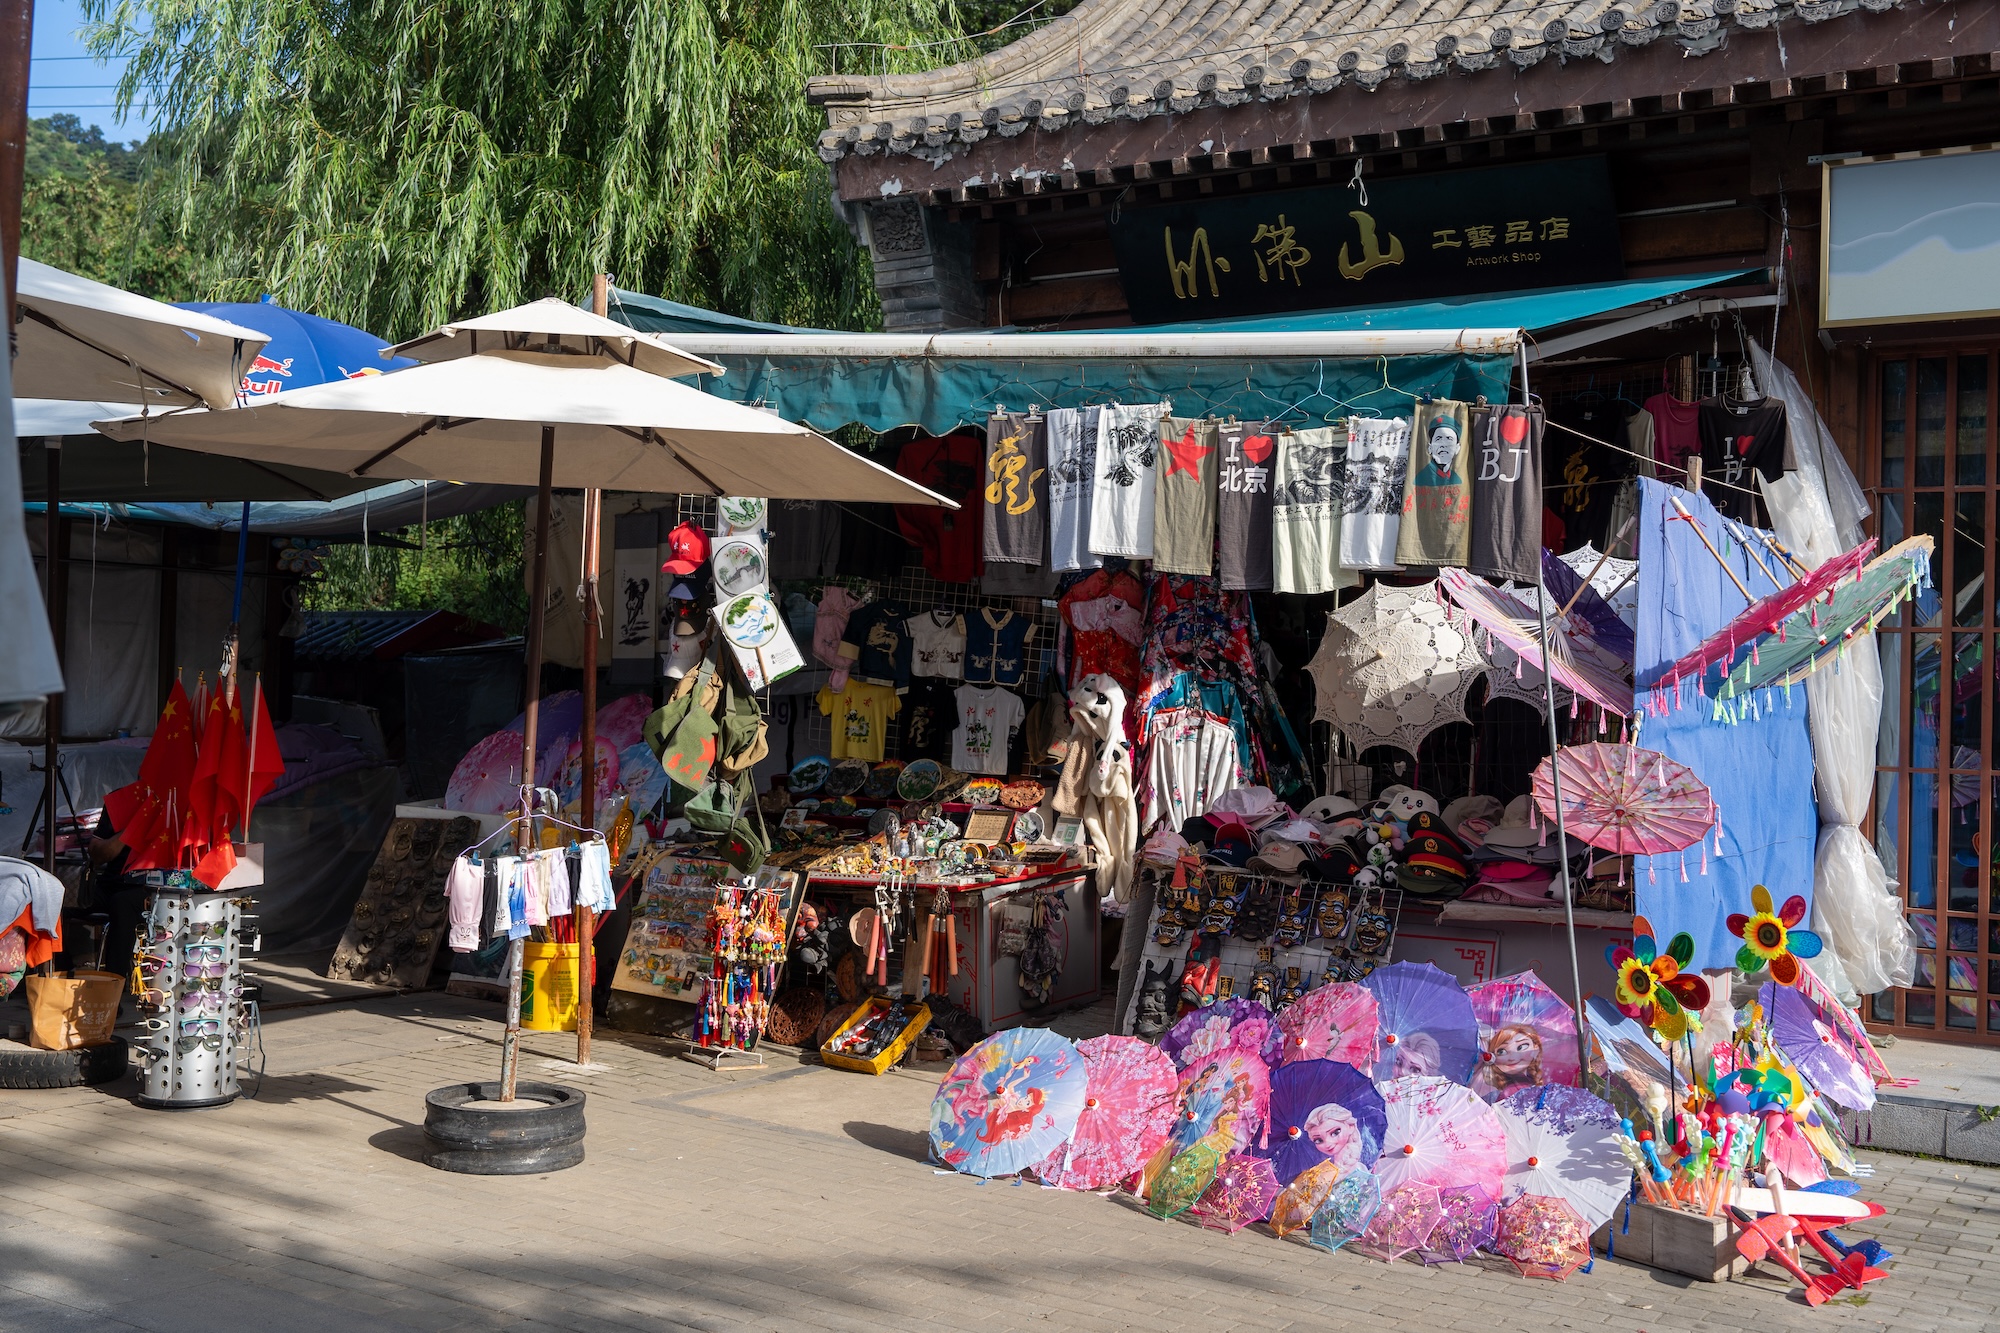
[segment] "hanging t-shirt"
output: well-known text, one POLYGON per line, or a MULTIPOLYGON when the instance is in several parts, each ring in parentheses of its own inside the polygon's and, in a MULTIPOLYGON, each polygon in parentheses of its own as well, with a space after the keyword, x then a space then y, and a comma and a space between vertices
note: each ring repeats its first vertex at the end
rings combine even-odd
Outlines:
POLYGON ((1635 460, 1611 446, 1622 429, 1621 415, 1602 402, 1562 404, 1550 410, 1548 428, 1543 438, 1545 499, 1563 521, 1566 549, 1588 542, 1603 547, 1619 484, 1635 472, 1635 460))
POLYGON ((907 694, 902 697, 900 712, 901 726, 898 757, 907 762, 925 758, 945 762, 950 759, 952 737, 959 724, 955 686, 939 679, 919 678, 913 682, 907 694))
POLYGON ((1699 426, 1700 403, 1682 401, 1663 391, 1647 399, 1642 407, 1653 420, 1655 445, 1654 456, 1658 464, 1674 469, 1669 479, 1678 481, 1687 457, 1700 452, 1702 444, 1699 426))
POLYGON ((1034 634, 1034 626, 1029 617, 1010 611, 981 608, 966 618, 964 678, 970 684, 1020 685, 1027 669, 1027 646, 1034 634))
POLYGON ((1474 418, 1473 507, 1466 568, 1482 576, 1533 583, 1539 580, 1544 508, 1540 477, 1545 420, 1541 409, 1508 404, 1478 413, 1474 418))
MULTIPOLYGON (((983 564, 981 543, 985 447, 978 435, 961 431, 940 439, 920 438, 904 444, 897 458, 896 471, 909 479, 960 504, 959 510, 948 510, 935 505, 894 505, 896 526, 915 551, 922 566, 939 582, 962 583, 976 578, 983 564)), ((845 543, 859 525, 850 521, 845 526, 842 574, 865 573, 887 579, 900 573, 902 558, 884 575, 851 562, 845 543)), ((858 535, 876 547, 896 545, 883 533, 870 529, 858 535)))
POLYGON ((908 620, 906 625, 912 644, 911 672, 913 677, 938 677, 956 680, 962 679, 966 635, 965 618, 950 610, 935 609, 908 620))
POLYGON ((1152 559, 1154 552, 1155 491, 1160 447, 1159 422, 1167 413, 1167 404, 1107 405, 1100 414, 1088 548, 1097 555, 1113 555, 1136 559, 1152 559))
POLYGON ((898 712, 899 696, 891 687, 850 680, 845 689, 838 692, 823 686, 817 696, 819 711, 831 720, 830 756, 836 759, 855 758, 875 762, 884 759, 888 721, 898 712))
POLYGON ((1346 470, 1346 430, 1338 427, 1305 429, 1276 437, 1271 550, 1275 591, 1311 595, 1359 585, 1360 575, 1340 567, 1339 552, 1346 470))
POLYGON ((869 604, 850 615, 839 651, 851 664, 852 679, 899 688, 907 687, 911 670, 911 639, 905 626, 911 615, 906 606, 893 600, 883 600, 869 604))
POLYGON ((1216 432, 1220 462, 1218 473, 1217 564, 1222 588, 1229 590, 1261 590, 1273 587, 1272 517, 1276 440, 1260 422, 1225 423, 1216 432))
POLYGON ((1441 399, 1415 409, 1413 443, 1409 453, 1402 518, 1395 553, 1398 564, 1463 568, 1468 558, 1472 493, 1470 404, 1441 399))
POLYGON ((1017 413, 995 413, 988 422, 982 499, 984 504, 984 553, 986 561, 1043 565, 1048 516, 1046 422, 1043 416, 1017 413))
POLYGON ((1344 500, 1339 542, 1339 564, 1348 569, 1397 570, 1394 558, 1402 520, 1402 509, 1409 468, 1411 423, 1404 419, 1355 418, 1349 420, 1344 500))
POLYGON ((1218 443, 1216 422, 1169 416, 1161 422, 1161 449, 1157 482, 1153 561, 1156 572, 1207 575, 1212 572, 1217 516, 1218 443))
POLYGON ((1774 397, 1745 401, 1719 397, 1703 401, 1700 408, 1704 493, 1723 515, 1744 522, 1759 522, 1757 485, 1753 473, 1775 482, 1794 465, 1789 456, 1787 411, 1783 401, 1774 397))
POLYGON ((813 656, 821 663, 835 671, 830 683, 837 689, 846 683, 851 661, 840 652, 851 613, 864 603, 842 585, 829 584, 821 592, 812 637, 813 656))
POLYGON ((840 507, 834 503, 808 500, 770 500, 767 511, 769 538, 766 549, 770 580, 802 579, 828 576, 838 571, 842 518, 840 507))
POLYGON ((959 726, 952 743, 952 767, 967 773, 997 775, 1006 774, 1009 736, 1025 719, 1025 706, 1017 695, 1003 688, 965 685, 956 692, 959 726))
POLYGON ((1100 568, 1103 560, 1089 549, 1090 522, 1094 487, 1097 438, 1102 407, 1093 406, 1081 409, 1054 409, 1047 414, 1049 523, 1051 566, 1057 572, 1100 568))
POLYGON ((1633 455, 1634 474, 1656 479, 1658 474, 1656 458, 1657 434, 1655 418, 1643 409, 1639 409, 1623 414, 1622 433, 1615 441, 1633 455))

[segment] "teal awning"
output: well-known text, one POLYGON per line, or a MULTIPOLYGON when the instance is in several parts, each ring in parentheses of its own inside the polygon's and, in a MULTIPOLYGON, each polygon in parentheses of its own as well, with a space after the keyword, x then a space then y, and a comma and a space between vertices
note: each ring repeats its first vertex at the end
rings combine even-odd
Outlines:
POLYGON ((1029 334, 1006 330, 958 331, 933 337, 857 334, 765 324, 624 291, 613 293, 611 315, 631 326, 669 336, 677 345, 725 365, 723 378, 701 377, 702 387, 723 397, 768 406, 784 417, 828 432, 855 422, 877 432, 913 425, 935 433, 984 420, 993 410, 1169 400, 1178 415, 1231 415, 1252 420, 1283 417, 1303 425, 1352 413, 1405 411, 1414 397, 1505 400, 1513 354, 1490 336, 1497 331, 1544 329, 1755 272, 1732 271, 1529 291, 1422 303, 1141 328, 1029 334), (1284 351, 1197 355, 1199 343, 1228 343, 1229 334, 1286 342, 1284 351), (1130 356, 1107 355, 1105 344, 1145 344, 1130 356), (1067 338, 1079 343, 1074 360, 1059 349, 1067 338), (1317 334, 1333 352, 1313 353, 1317 334))

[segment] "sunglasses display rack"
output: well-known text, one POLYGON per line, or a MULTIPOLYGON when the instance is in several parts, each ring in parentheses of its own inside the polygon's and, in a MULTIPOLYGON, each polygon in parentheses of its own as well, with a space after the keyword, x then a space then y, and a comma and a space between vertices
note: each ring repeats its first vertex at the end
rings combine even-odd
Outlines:
POLYGON ((161 891, 151 897, 136 950, 139 976, 145 988, 141 1005, 143 1038, 133 1053, 143 1060, 139 1105, 164 1109, 197 1109, 227 1104, 239 1095, 237 1050, 243 1023, 240 978, 240 935, 247 899, 225 894, 161 891))

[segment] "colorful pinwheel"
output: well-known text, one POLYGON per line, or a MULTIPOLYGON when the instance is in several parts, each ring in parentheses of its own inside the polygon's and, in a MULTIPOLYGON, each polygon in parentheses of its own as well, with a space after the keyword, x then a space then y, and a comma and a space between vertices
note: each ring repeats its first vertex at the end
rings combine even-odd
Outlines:
POLYGON ((1635 939, 1630 947, 1621 946, 1606 953, 1615 974, 1615 993, 1621 1011, 1649 1025, 1670 1043, 1699 1028, 1699 1012, 1709 1003, 1708 983, 1697 973, 1681 971, 1693 958, 1694 942, 1685 931, 1673 937, 1665 954, 1658 953, 1651 924, 1643 917, 1634 918, 1635 939))
POLYGON ((1750 974, 1768 967, 1772 980, 1787 987, 1798 983, 1801 970, 1798 960, 1816 957, 1824 946, 1816 933, 1797 927, 1807 912, 1804 898, 1795 894, 1774 912, 1770 891, 1761 884, 1752 886, 1753 915, 1732 914, 1726 919, 1729 932, 1743 940, 1735 961, 1738 969, 1750 974))

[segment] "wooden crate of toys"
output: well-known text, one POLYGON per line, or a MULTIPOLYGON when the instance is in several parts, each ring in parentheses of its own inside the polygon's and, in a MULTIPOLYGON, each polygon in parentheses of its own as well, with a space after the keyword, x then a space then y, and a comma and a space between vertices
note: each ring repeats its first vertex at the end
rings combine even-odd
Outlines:
POLYGON ((820 1048, 822 1062, 833 1067, 879 1075, 895 1065, 929 1024, 932 1014, 927 1005, 880 997, 867 997, 820 1048))

